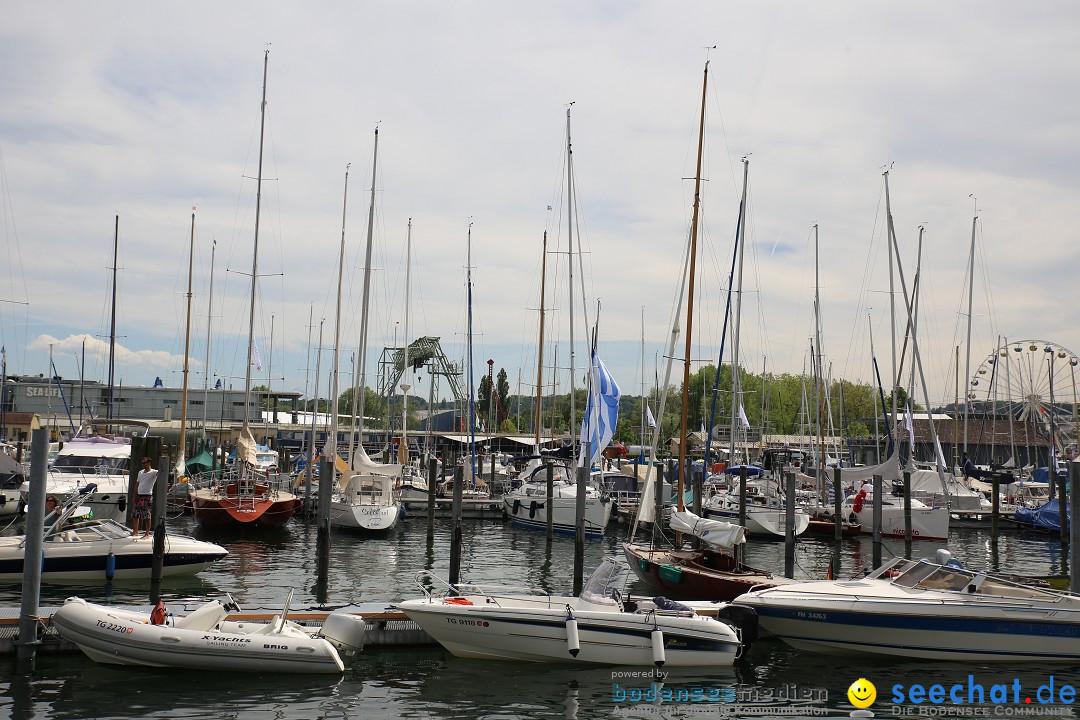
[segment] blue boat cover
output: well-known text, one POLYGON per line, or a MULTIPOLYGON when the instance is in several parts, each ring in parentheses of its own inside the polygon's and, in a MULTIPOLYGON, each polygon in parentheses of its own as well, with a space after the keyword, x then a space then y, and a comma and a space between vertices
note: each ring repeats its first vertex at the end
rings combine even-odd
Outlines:
MULTIPOLYGON (((1033 509, 1021 508, 1014 513, 1014 519, 1019 523, 1030 526, 1034 529, 1052 532, 1060 532, 1060 516, 1059 501, 1055 499, 1049 501, 1041 507, 1033 509)), ((1070 521, 1072 516, 1067 515, 1070 521)))

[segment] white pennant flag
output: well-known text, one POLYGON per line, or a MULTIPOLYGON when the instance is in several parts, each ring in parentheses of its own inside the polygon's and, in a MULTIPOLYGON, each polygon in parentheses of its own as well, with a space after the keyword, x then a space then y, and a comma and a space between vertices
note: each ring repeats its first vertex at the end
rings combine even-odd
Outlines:
POLYGON ((262 363, 257 343, 257 341, 253 336, 252 341, 252 354, 251 363, 255 368, 257 370, 262 371, 262 363))
POLYGON ((741 426, 745 429, 749 429, 750 425, 746 415, 743 407, 740 402, 738 413, 741 426))
POLYGON ((651 407, 647 403, 646 407, 648 428, 652 429, 656 427, 656 422, 654 417, 651 411, 651 407))

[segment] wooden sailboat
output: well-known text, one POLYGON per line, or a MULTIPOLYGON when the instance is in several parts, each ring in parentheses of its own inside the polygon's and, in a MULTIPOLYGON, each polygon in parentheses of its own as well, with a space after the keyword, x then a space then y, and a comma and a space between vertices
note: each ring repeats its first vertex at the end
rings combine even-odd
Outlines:
MULTIPOLYGON (((787 582, 782 578, 774 578, 767 572, 743 565, 735 553, 726 553, 719 547, 703 543, 701 548, 683 548, 681 534, 677 529, 673 546, 662 547, 634 540, 639 520, 659 522, 659 518, 652 517, 654 484, 651 465, 658 439, 658 428, 654 431, 650 451, 650 466, 643 498, 630 540, 623 545, 624 554, 633 570, 642 581, 670 596, 683 599, 730 600, 754 587, 765 587, 787 582)), ((684 271, 688 277, 687 319, 683 385, 682 438, 686 437, 687 412, 694 295, 694 276, 699 207, 708 69, 706 62, 703 83, 693 211, 690 240, 684 271)), ((727 538, 725 545, 732 547, 746 541, 741 527, 702 519, 683 509, 685 460, 685 441, 680 443, 679 471, 676 494, 678 506, 673 516, 673 526, 677 518, 684 521, 678 530, 689 531, 703 539, 710 535, 722 534, 727 538)), ((676 317, 672 332, 667 375, 670 376, 671 362, 679 332, 679 316, 676 317)), ((740 217, 745 207, 745 182, 748 163, 744 158, 744 188, 740 217)), ((663 399, 659 416, 663 417, 663 399)))
POLYGON ((258 470, 257 465, 257 445, 250 428, 251 376, 251 362, 254 355, 254 323, 258 260, 258 245, 266 100, 266 82, 268 62, 268 50, 264 55, 264 67, 253 257, 253 267, 251 277, 248 350, 246 368, 244 414, 242 430, 237 445, 237 456, 234 471, 191 493, 193 511, 198 522, 205 526, 228 527, 280 527, 287 523, 301 504, 300 499, 288 491, 288 483, 277 470, 258 470))

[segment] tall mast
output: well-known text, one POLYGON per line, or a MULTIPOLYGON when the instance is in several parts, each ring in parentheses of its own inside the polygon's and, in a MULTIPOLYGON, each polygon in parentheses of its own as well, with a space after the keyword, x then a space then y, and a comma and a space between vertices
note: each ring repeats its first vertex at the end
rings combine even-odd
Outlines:
MULTIPOLYGON (((684 498, 686 450, 688 431, 688 398, 692 352, 692 330, 695 295, 695 277, 697 238, 699 221, 701 175, 707 90, 708 61, 706 61, 703 74, 702 99, 700 111, 698 146, 697 150, 693 204, 689 256, 689 272, 687 306, 686 333, 684 341, 683 384, 682 390, 680 443, 679 444, 678 495, 678 508, 680 512, 684 509, 683 496, 684 498)), ((701 500, 695 495, 695 501, 701 500)))
MULTIPOLYGON (((644 305, 641 309, 641 365, 640 388, 640 443, 642 447, 645 445, 646 417, 647 405, 645 391, 645 342, 644 319, 644 305)), ((639 451, 639 455, 644 456, 643 451, 639 451)))
POLYGON ((471 228, 472 224, 471 220, 468 227, 467 240, 467 310, 468 314, 467 323, 467 367, 469 375, 469 413, 470 451, 470 482, 475 484, 477 476, 475 445, 476 441, 475 436, 476 423, 475 416, 475 394, 473 377, 474 373, 473 368, 472 300, 471 263, 471 228))
MULTIPOLYGON (((966 351, 965 371, 964 375, 966 382, 970 383, 971 342, 972 320, 972 311, 974 276, 974 263, 976 232, 977 218, 977 199, 975 199, 976 206, 972 224, 969 259, 969 274, 966 351)), ((965 386, 965 398, 963 432, 964 454, 967 458, 968 450, 968 420, 970 413, 970 393, 969 388, 965 386)))
POLYGON ((250 407, 252 364, 254 357, 254 329, 258 259, 258 243, 261 203, 261 192, 265 122, 268 59, 269 51, 264 52, 264 74, 261 105, 260 133, 256 206, 250 298, 248 350, 245 375, 245 393, 243 419, 243 433, 250 435, 249 421, 250 407))
POLYGON ((732 351, 732 413, 729 455, 729 461, 733 462, 735 458, 736 430, 739 417, 738 412, 741 402, 741 380, 739 370, 741 327, 741 315, 743 272, 744 262, 746 197, 749 159, 743 158, 744 172, 742 194, 740 205, 739 236, 737 240, 738 250, 738 271, 736 289, 736 308, 734 321, 732 325, 733 346, 732 351))
POLYGON ((354 449, 358 444, 362 451, 364 436, 364 418, 366 394, 367 343, 369 311, 370 281, 373 241, 373 229, 375 202, 377 161, 379 131, 377 125, 374 131, 374 145, 372 167, 372 175, 366 245, 359 345, 359 373, 354 383, 353 402, 353 414, 357 419, 359 437, 356 443, 350 440, 350 467, 355 469, 355 458, 354 449))
MULTIPOLYGON (((894 266, 893 253, 889 251, 889 283, 892 368, 890 379, 892 385, 891 392, 893 421, 890 427, 897 428, 898 414, 898 398, 896 378, 898 377, 896 338, 895 300, 894 279, 894 266)), ((889 191, 889 171, 885 170, 884 174, 887 232, 887 242, 891 244, 895 242, 894 230, 889 191)), ((890 444, 894 442, 894 438, 890 438, 890 444)), ((897 265, 900 260, 897 256, 897 265)))
POLYGON ((328 409, 330 413, 330 436, 324 450, 324 455, 336 467, 338 455, 337 448, 337 439, 339 423, 338 412, 340 361, 340 330, 343 275, 345 260, 346 220, 348 175, 351 164, 346 164, 344 180, 342 226, 339 253, 339 266, 335 318, 334 348, 333 353, 331 387, 328 409))
POLYGON ((817 356, 818 382, 818 413, 819 447, 820 452, 817 472, 819 491, 825 492, 825 438, 824 395, 825 391, 824 372, 822 353, 820 320, 821 316, 819 283, 819 226, 815 222, 814 229, 815 263, 815 298, 814 302, 815 320, 815 341, 817 356))
MULTIPOLYGON (((409 319, 411 244, 411 218, 409 218, 407 229, 406 268, 405 297, 404 341, 404 355, 402 373, 402 378, 406 380, 409 369, 409 319)), ((403 465, 408 463, 407 425, 408 403, 408 393, 411 387, 409 383, 403 381, 401 385, 402 391, 402 442, 399 448, 399 458, 403 465)))
POLYGON ((568 309, 569 323, 569 383, 570 395, 569 400, 570 408, 568 432, 570 436, 572 457, 577 457, 577 436, 575 432, 576 423, 575 392, 574 298, 573 287, 573 189, 572 150, 570 116, 570 107, 566 109, 567 193, 568 245, 568 277, 569 299, 568 309))
POLYGON ((187 296, 184 363, 183 370, 180 429, 178 447, 178 457, 176 468, 178 475, 186 471, 185 457, 186 453, 186 440, 187 402, 189 374, 189 362, 191 319, 193 260, 194 245, 195 213, 193 208, 191 219, 191 229, 189 251, 189 266, 187 296))
POLYGON ((115 215, 113 268, 110 335, 109 354, 108 387, 108 401, 106 411, 106 416, 109 421, 113 418, 114 390, 115 377, 114 373, 115 365, 116 308, 117 298, 118 237, 119 216, 115 215))
POLYGON ((543 358, 544 347, 545 313, 546 273, 547 239, 547 232, 545 231, 543 237, 542 264, 541 290, 539 316, 539 335, 537 369, 536 412, 536 420, 534 430, 536 450, 539 454, 542 422, 543 358))
POLYGON ((213 290, 214 268, 216 252, 216 238, 212 244, 211 269, 208 298, 208 314, 207 337, 204 373, 203 429, 204 427, 204 433, 207 425, 209 401, 208 403, 209 378, 212 320, 212 306, 213 290))

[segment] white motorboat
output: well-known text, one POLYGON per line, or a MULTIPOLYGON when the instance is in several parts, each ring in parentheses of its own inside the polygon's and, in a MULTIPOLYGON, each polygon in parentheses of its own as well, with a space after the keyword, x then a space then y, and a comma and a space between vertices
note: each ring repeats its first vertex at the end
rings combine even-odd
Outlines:
POLYGON ((792 584, 749 592, 736 599, 732 604, 755 609, 761 627, 795 648, 833 654, 862 654, 976 662, 1022 662, 1037 661, 1077 663, 1080 659, 1080 595, 1017 583, 1013 579, 948 565, 948 551, 939 551, 938 562, 896 558, 863 578, 846 581, 824 581, 792 584))
POLYGON ((469 658, 545 662, 708 667, 731 666, 741 649, 739 634, 728 623, 696 614, 691 608, 661 600, 668 610, 650 602, 632 610, 618 592, 627 571, 625 564, 605 560, 587 581, 580 597, 517 594, 474 586, 449 586, 451 595, 436 597, 430 591, 432 576, 427 570, 416 575, 426 597, 395 604, 453 655, 469 658))
MULTIPOLYGON (((131 436, 96 433, 91 427, 80 427, 76 434, 64 443, 50 467, 46 479, 46 493, 59 496, 72 494, 91 483, 96 486, 95 492, 84 499, 83 504, 92 510, 95 518, 125 521, 130 480, 131 436)), ((139 428, 139 432, 145 437, 149 429, 147 423, 113 420, 112 423, 139 428)), ((29 480, 20 487, 21 506, 24 510, 29 496, 29 480)))
MULTIPOLYGON (((54 582, 141 579, 151 579, 154 553, 154 536, 134 536, 129 528, 114 521, 91 518, 89 509, 80 502, 94 492, 91 486, 86 494, 73 496, 46 517, 42 548, 43 558, 41 578, 43 582, 54 582)), ((196 573, 228 555, 228 550, 218 545, 167 532, 165 539, 162 573, 164 577, 196 573)), ((18 581, 23 576, 26 536, 0 537, 0 581, 18 581)))
POLYGON ((160 603, 149 615, 92 603, 72 596, 53 614, 53 623, 61 636, 76 645, 91 659, 101 663, 156 667, 177 667, 207 670, 289 673, 341 673, 344 669, 343 656, 349 660, 363 647, 365 626, 362 616, 332 612, 318 632, 287 619, 288 602, 284 611, 267 623, 229 621, 228 615, 240 609, 230 600, 225 604, 215 599, 183 617, 173 617, 160 603))
MULTIPOLYGON (((563 463, 555 463, 553 467, 552 508, 547 508, 547 482, 546 459, 533 459, 521 473, 523 481, 519 487, 503 496, 504 513, 516 524, 534 529, 545 529, 551 512, 553 531, 571 534, 576 531, 576 518, 578 489, 571 468, 563 463)), ((585 535, 598 536, 602 535, 610 519, 612 506, 609 497, 590 483, 586 488, 584 524, 585 535)))
POLYGON ((356 471, 344 473, 335 493, 331 497, 330 521, 333 526, 364 531, 384 531, 394 528, 402 514, 398 485, 402 476, 402 466, 397 464, 380 464, 372 462, 361 448, 354 462, 356 471))
MULTIPOLYGON (((757 481, 747 483, 748 494, 745 514, 748 539, 770 539, 787 537, 787 511, 782 497, 766 495, 757 481), (751 496, 750 491, 752 484, 756 492, 751 496)), ((738 493, 730 491, 714 494, 703 502, 702 508, 704 516, 738 524, 740 517, 740 503, 738 493)), ((796 506, 794 516, 794 535, 799 536, 808 529, 810 517, 806 510, 796 506)))
MULTIPOLYGON (((950 515, 947 507, 931 508, 915 498, 910 498, 912 534, 914 539, 948 540, 950 515)), ((867 492, 848 497, 841 503, 843 517, 861 525, 861 535, 873 534, 873 495, 869 484, 863 487, 867 492)), ((882 499, 882 537, 905 538, 905 524, 903 499, 895 496, 884 495, 882 499)))

